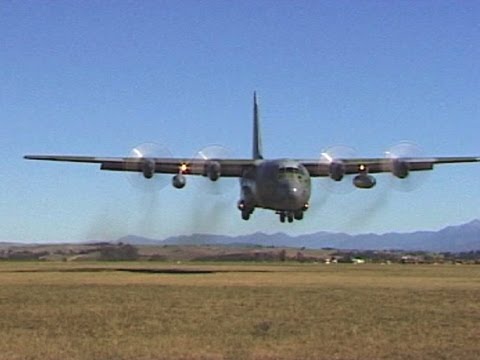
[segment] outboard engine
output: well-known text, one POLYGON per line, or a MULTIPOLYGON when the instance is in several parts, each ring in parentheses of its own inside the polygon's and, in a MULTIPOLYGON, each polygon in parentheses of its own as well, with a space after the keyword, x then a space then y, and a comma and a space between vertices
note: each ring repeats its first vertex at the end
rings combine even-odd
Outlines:
POLYGON ((409 174, 410 167, 408 162, 402 160, 396 159, 395 158, 392 162, 391 167, 391 171, 393 175, 401 179, 402 179, 406 178, 409 174))
POLYGON ((151 159, 145 159, 142 166, 142 172, 144 177, 148 179, 151 179, 153 176, 155 172, 155 161, 151 159))

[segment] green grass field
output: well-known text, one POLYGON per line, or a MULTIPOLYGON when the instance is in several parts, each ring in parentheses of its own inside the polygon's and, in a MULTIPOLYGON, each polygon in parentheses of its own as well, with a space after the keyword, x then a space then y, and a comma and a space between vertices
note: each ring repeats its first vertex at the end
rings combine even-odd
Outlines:
POLYGON ((478 359, 480 355, 480 266, 470 265, 284 265, 220 264, 216 265, 144 263, 55 263, 0 262, 0 359, 17 359, 478 359))

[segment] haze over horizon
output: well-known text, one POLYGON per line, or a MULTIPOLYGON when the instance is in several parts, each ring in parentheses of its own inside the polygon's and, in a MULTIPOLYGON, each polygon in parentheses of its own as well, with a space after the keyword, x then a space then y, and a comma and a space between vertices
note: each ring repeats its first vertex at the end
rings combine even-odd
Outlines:
POLYGON ((266 158, 318 158, 324 149, 338 144, 354 147, 357 157, 380 156, 391 146, 405 139, 419 144, 427 156, 480 156, 480 99, 480 3, 374 1, 361 3, 337 1, 314 2, 302 1, 220 2, 172 1, 131 3, 106 1, 82 3, 3 2, 0 8, 0 104, 2 169, 0 173, 0 241, 112 240, 128 234, 159 238, 191 233, 238 234, 284 232, 293 235, 323 231, 354 233, 435 230, 480 218, 480 164, 438 166, 422 178, 422 186, 411 192, 393 191, 388 174, 377 176, 377 187, 367 191, 357 190, 345 195, 330 194, 314 179, 311 207, 302 222, 281 225, 273 212, 256 210, 249 222, 242 221, 236 207, 239 191, 237 179, 223 179, 231 189, 224 197, 206 194, 201 179, 188 178, 186 188, 180 191, 169 186, 154 195, 133 188, 122 173, 104 172, 94 165, 24 162, 24 154, 63 154, 125 156, 139 143, 156 142, 168 146, 174 156, 193 156, 202 148, 216 143, 230 148, 235 157, 251 157, 252 95, 255 89, 259 95, 264 154, 266 158))

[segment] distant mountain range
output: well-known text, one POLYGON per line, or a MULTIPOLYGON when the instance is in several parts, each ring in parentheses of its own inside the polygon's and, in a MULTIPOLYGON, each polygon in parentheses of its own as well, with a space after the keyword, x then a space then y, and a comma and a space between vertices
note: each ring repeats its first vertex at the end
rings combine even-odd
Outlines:
POLYGON ((406 250, 416 250, 438 252, 463 252, 480 250, 480 219, 465 224, 456 226, 450 226, 438 231, 420 231, 409 233, 366 234, 352 235, 344 233, 320 232, 295 236, 291 236, 284 233, 267 234, 259 232, 248 235, 232 236, 197 234, 170 237, 163 240, 158 240, 130 235, 121 238, 117 241, 134 245, 180 245, 185 244, 204 245, 208 244, 215 245, 255 245, 298 248, 302 247, 314 249, 325 248, 365 250, 387 250, 391 249, 406 250))

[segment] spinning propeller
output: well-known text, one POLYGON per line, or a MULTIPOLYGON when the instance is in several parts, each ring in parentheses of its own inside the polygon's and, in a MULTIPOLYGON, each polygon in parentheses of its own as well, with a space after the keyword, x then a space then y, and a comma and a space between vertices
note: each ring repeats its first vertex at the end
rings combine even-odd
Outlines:
POLYGON ((128 157, 133 160, 125 163, 125 169, 127 171, 127 177, 132 186, 142 191, 150 192, 151 191, 158 191, 164 188, 170 181, 170 177, 162 174, 155 174, 155 158, 161 158, 172 157, 171 153, 167 147, 154 143, 142 143, 131 150, 128 157), (139 167, 142 171, 138 171, 139 167))
POLYGON ((232 153, 228 148, 220 145, 210 145, 199 150, 194 157, 195 159, 206 160, 204 171, 204 177, 197 179, 196 183, 200 190, 213 195, 222 195, 226 193, 231 189, 230 184, 226 181, 222 181, 221 176, 222 169, 220 163, 215 160, 230 158, 232 153))
MULTIPOLYGON (((136 188, 144 192, 159 191, 169 184, 177 188, 183 188, 186 184, 186 176, 181 172, 175 175, 155 173, 155 158, 172 158, 172 154, 167 147, 156 143, 144 143, 137 146, 131 150, 128 157, 132 160, 125 163, 125 168, 129 182, 136 188)), ((222 170, 218 159, 230 158, 231 151, 225 147, 218 145, 212 145, 201 149, 194 155, 194 160, 206 160, 205 165, 203 169, 204 177, 192 177, 192 179, 198 186, 200 191, 215 195, 222 195, 230 189, 229 183, 220 179, 222 170)))
POLYGON ((329 169, 329 177, 320 179, 320 183, 323 188, 329 192, 339 194, 346 194, 354 190, 354 187, 349 179, 350 175, 345 175, 345 165, 342 160, 343 159, 355 157, 355 150, 350 147, 342 145, 336 145, 328 148, 322 152, 319 161, 320 166, 328 165, 329 169))
POLYGON ((423 153, 422 149, 415 143, 408 141, 402 141, 388 149, 385 153, 385 157, 390 160, 387 166, 384 170, 391 172, 390 183, 393 189, 404 192, 409 192, 414 190, 421 186, 428 177, 428 171, 416 171, 412 173, 410 169, 409 159, 418 157, 422 157, 423 153))
MULTIPOLYGON (((322 152, 319 161, 319 165, 323 168, 327 166, 329 176, 322 179, 318 182, 330 193, 343 194, 351 192, 355 187, 369 189, 375 186, 376 182, 376 176, 368 175, 368 165, 363 173, 360 168, 358 175, 346 175, 346 166, 342 159, 351 159, 355 158, 355 152, 353 148, 341 145, 331 147, 322 152)), ((419 187, 425 180, 427 176, 427 172, 421 171, 416 171, 412 173, 412 163, 409 161, 413 158, 422 157, 422 152, 419 146, 412 142, 407 141, 403 141, 391 147, 385 152, 386 162, 382 169, 385 172, 391 173, 389 183, 389 187, 399 191, 406 192, 412 191, 419 187)), ((385 176, 380 176, 379 179, 385 178, 385 176)))

